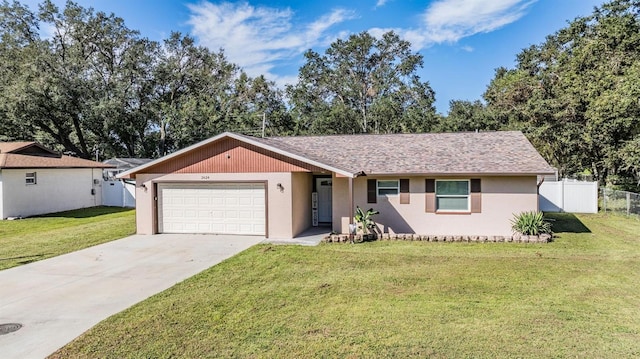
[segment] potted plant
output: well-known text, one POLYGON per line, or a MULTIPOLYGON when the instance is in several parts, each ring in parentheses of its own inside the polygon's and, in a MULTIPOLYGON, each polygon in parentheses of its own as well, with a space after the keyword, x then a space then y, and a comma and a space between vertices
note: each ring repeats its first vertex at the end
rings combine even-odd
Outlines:
POLYGON ((358 224, 358 228, 362 229, 363 237, 363 241, 375 239, 377 235, 373 232, 376 225, 372 218, 375 215, 379 214, 379 211, 377 211, 372 208, 368 209, 366 212, 362 210, 358 205, 356 208, 354 219, 358 224))

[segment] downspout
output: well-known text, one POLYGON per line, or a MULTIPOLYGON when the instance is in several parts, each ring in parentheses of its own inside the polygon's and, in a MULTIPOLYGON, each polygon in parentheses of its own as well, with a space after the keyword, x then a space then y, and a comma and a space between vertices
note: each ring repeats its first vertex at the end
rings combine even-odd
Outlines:
POLYGON ((354 216, 354 203, 353 182, 354 178, 353 176, 348 178, 348 186, 350 202, 350 208, 349 227, 350 225, 355 223, 354 216))
POLYGON ((537 183, 537 195, 536 200, 537 198, 537 209, 539 212, 540 208, 539 203, 540 199, 540 195, 539 191, 541 186, 544 182, 545 181, 545 177, 543 176, 541 180, 537 183))
MULTIPOLYGON (((97 201, 97 193, 95 181, 95 172, 94 174, 95 168, 91 168, 91 182, 92 194, 94 203, 94 207, 97 206, 98 206, 97 201)), ((102 205, 102 203, 99 204, 102 205)))
POLYGON ((537 183, 537 192, 539 196, 539 191, 540 187, 544 182, 545 181, 545 177, 541 177, 543 178, 540 180, 541 181, 537 183))

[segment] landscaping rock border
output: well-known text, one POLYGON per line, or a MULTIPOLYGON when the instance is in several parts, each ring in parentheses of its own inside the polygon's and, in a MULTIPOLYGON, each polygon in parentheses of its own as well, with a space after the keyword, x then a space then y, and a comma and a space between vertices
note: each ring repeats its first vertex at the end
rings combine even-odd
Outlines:
MULTIPOLYGON (((413 241, 436 242, 485 242, 498 243, 502 242, 523 243, 549 243, 552 239, 552 235, 548 234, 542 234, 538 236, 532 236, 517 234, 510 236, 479 236, 475 235, 471 236, 467 235, 430 235, 408 234, 395 234, 383 233, 376 239, 383 241, 413 241)), ((363 236, 359 234, 353 236, 352 240, 349 234, 333 234, 323 238, 322 242, 329 243, 342 243, 363 242, 363 236)))

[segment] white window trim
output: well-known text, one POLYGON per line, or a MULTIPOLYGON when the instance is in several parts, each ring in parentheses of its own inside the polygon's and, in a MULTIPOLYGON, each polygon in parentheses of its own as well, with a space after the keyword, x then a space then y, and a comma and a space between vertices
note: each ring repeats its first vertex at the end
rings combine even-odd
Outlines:
POLYGON ((436 180, 435 186, 436 206, 436 212, 452 212, 467 213, 471 212, 471 196, 470 179, 444 179, 440 180, 436 180), (437 182, 450 182, 455 181, 459 182, 466 181, 467 183, 467 189, 468 195, 438 195, 437 189, 438 187, 437 182), (467 198, 467 208, 462 210, 446 209, 438 209, 438 197, 453 198, 467 198))
POLYGON ((37 173, 35 172, 27 172, 25 175, 25 184, 28 185, 36 185, 37 183, 37 173), (32 180, 32 182, 29 182, 29 180, 32 180), (32 176, 29 176, 30 175, 32 176))
POLYGON ((395 197, 399 195, 400 191, 400 184, 399 180, 387 179, 378 179, 380 180, 376 180, 376 193, 378 197, 386 197, 390 196, 395 197), (397 186, 393 187, 380 187, 380 182, 383 181, 395 181, 397 186), (396 194, 380 194, 380 188, 385 189, 394 189, 396 190, 396 194))

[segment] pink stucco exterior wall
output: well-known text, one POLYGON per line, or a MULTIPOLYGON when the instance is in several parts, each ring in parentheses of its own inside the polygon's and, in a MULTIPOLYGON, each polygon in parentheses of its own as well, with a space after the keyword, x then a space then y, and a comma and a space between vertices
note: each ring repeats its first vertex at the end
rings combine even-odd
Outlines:
POLYGON ((278 173, 224 173, 162 174, 137 174, 136 179, 136 221, 138 234, 153 234, 157 232, 156 194, 154 190, 154 183, 184 183, 205 184, 209 182, 266 182, 267 234, 269 238, 292 238, 311 225, 311 206, 310 202, 311 192, 311 173, 280 172, 278 173), (279 182, 283 186, 283 191, 276 187, 279 182))
POLYGON ((305 231, 312 225, 311 210, 312 206, 311 202, 312 184, 312 176, 310 173, 298 172, 293 172, 292 177, 292 233, 294 237, 305 231))
MULTIPOLYGON (((482 213, 449 214, 425 213, 425 177, 403 177, 383 177, 375 179, 391 179, 410 178, 410 204, 400 204, 399 196, 377 197, 377 204, 367 204, 367 180, 374 177, 360 177, 353 179, 354 204, 366 209, 372 207, 381 213, 374 218, 382 231, 392 233, 411 233, 435 235, 498 235, 507 236, 512 234, 510 221, 515 213, 538 209, 537 183, 535 176, 509 177, 480 177, 482 182, 482 213)), ((157 218, 154 187, 154 183, 192 183, 253 181, 266 183, 267 205, 267 235, 271 238, 293 238, 311 226, 311 206, 312 174, 307 172, 278 172, 276 173, 217 173, 195 174, 138 174, 136 179, 137 223, 137 231, 141 234, 152 234, 157 232, 157 218), (282 184, 283 190, 277 188, 278 182, 282 184)), ((349 178, 333 176, 332 201, 333 230, 340 233, 347 233, 350 221, 349 194, 349 178)))
MULTIPOLYGON (((399 196, 377 197, 377 203, 371 204, 367 203, 367 180, 375 177, 360 177, 353 180, 354 194, 354 204, 364 209, 373 208, 381 212, 374 219, 383 232, 396 233, 411 233, 433 235, 498 235, 507 236, 512 234, 510 221, 517 212, 538 210, 537 181, 536 176, 510 177, 480 177, 482 182, 482 213, 449 214, 425 213, 425 177, 402 177, 387 177, 375 179, 391 179, 410 178, 410 204, 399 204, 399 196)), ((334 215, 333 230, 342 233, 347 233, 349 220, 348 178, 334 178, 333 193, 334 215)), ((438 178, 441 179, 452 179, 456 177, 438 178)), ((470 177, 461 177, 462 180, 470 177)))

